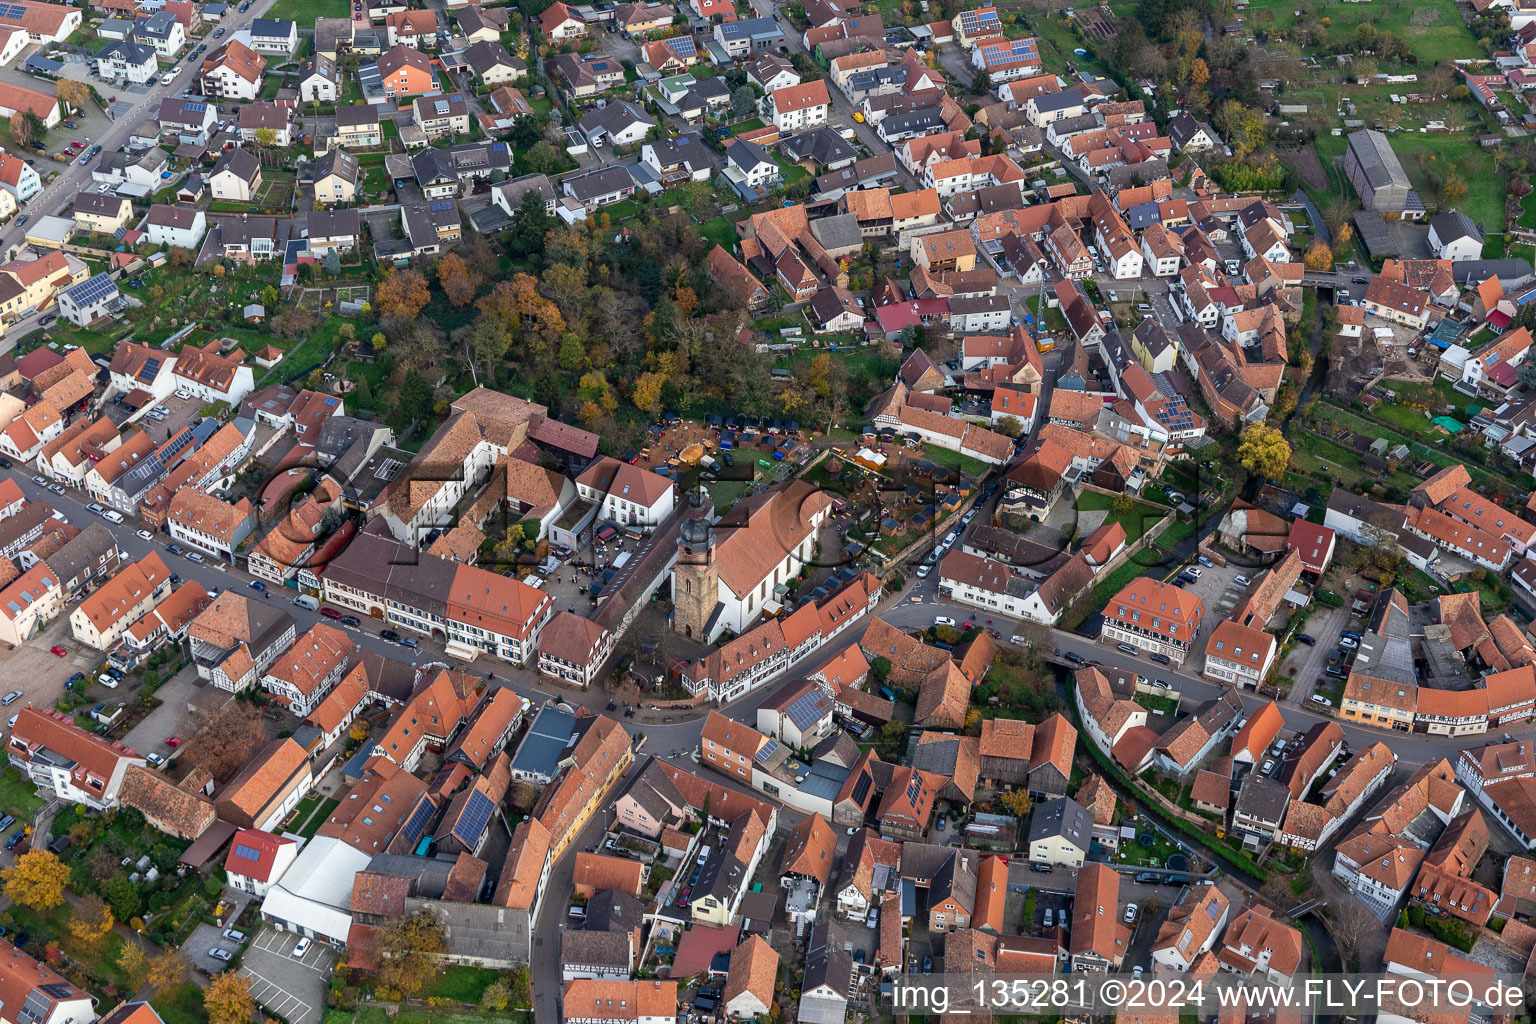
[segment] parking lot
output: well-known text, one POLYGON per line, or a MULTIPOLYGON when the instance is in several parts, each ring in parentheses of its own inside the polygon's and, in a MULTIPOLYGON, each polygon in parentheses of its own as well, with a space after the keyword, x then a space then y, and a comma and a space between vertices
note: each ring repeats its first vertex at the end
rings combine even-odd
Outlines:
POLYGON ((223 928, 201 922, 183 945, 183 951, 189 961, 194 967, 211 975, 219 973, 228 968, 229 963, 209 954, 214 950, 221 950, 233 956, 238 951, 240 943, 223 937, 223 928))
MULTIPOLYGON (((164 742, 171 737, 187 738, 196 727, 188 710, 188 702, 198 691, 196 667, 188 666, 171 679, 164 682, 155 693, 161 703, 123 737, 123 741, 142 753, 154 752, 163 757, 171 758, 175 751, 164 742)), ((118 689, 108 699, 123 701, 134 691, 118 689)))
POLYGON ((244 955, 240 973, 250 979, 252 996, 265 1008, 292 1024, 315 1024, 322 1017, 328 980, 337 958, 333 949, 324 941, 312 940, 303 958, 294 958, 291 954, 302 938, 295 934, 264 927, 251 941, 244 955))
POLYGON ((1337 643, 1341 631, 1349 627, 1351 617, 1348 607, 1320 608, 1308 619, 1304 632, 1316 640, 1314 647, 1298 643, 1282 667, 1282 674, 1294 680, 1290 692, 1290 699, 1299 705, 1308 701, 1320 679, 1324 679, 1329 656, 1337 652, 1337 643))
POLYGON ((148 433, 150 437, 158 443, 167 440, 176 433, 193 422, 200 414, 203 402, 195 397, 180 399, 174 393, 158 403, 137 420, 135 425, 148 433), (163 419, 157 419, 151 414, 155 408, 163 408, 165 412, 163 419))

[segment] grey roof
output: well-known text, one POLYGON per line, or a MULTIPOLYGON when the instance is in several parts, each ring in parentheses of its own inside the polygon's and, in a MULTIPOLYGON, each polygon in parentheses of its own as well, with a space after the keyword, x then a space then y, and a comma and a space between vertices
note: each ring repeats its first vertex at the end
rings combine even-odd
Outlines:
POLYGON ((652 757, 623 793, 636 801, 650 814, 659 821, 671 814, 671 807, 687 807, 687 802, 667 772, 663 763, 652 757))
POLYGON ((585 919, 582 924, 582 930, 599 932, 628 930, 642 927, 644 920, 644 907, 640 900, 631 894, 615 890, 603 890, 594 894, 587 903, 585 919))
POLYGON ((409 915, 424 911, 432 913, 445 925, 446 954, 455 959, 503 963, 525 956, 527 947, 526 918, 497 905, 454 902, 407 897, 404 912, 409 915))
POLYGON ((602 134, 614 135, 636 124, 641 124, 648 128, 655 126, 656 122, 635 105, 627 101, 609 102, 605 107, 591 111, 578 121, 578 126, 582 132, 590 137, 594 132, 602 134))
POLYGON ((557 197, 557 193, 546 175, 534 173, 511 179, 493 186, 507 195, 513 201, 509 204, 514 208, 520 205, 525 194, 530 191, 537 192, 546 203, 553 202, 557 197))
POLYGON ((125 39, 111 42, 98 53, 98 58, 104 60, 108 59, 115 54, 121 54, 125 62, 131 65, 141 65, 154 62, 156 55, 153 48, 130 40, 125 39))
POLYGON ((950 300, 950 311, 952 315, 957 313, 962 315, 992 311, 1005 310, 1010 308, 1010 300, 1007 294, 987 296, 961 297, 950 300))
POLYGON ((1411 188, 1409 177, 1392 149, 1389 141, 1383 133, 1372 130, 1361 130, 1349 134, 1348 144, 1369 184, 1376 189, 1394 185, 1407 189, 1411 188))
POLYGON ((516 71, 524 67, 524 62, 512 55, 500 41, 493 42, 481 40, 471 45, 464 53, 464 59, 477 74, 482 75, 499 66, 505 66, 516 71))
POLYGON ((809 222, 811 234, 828 250, 861 246, 863 239, 857 215, 852 213, 821 217, 809 222))
POLYGON ((585 201, 617 191, 634 186, 634 181, 626 167, 619 164, 565 179, 563 183, 568 194, 580 201, 585 201))
POLYGON ((752 39, 783 37, 783 31, 779 24, 772 18, 764 17, 760 18, 742 19, 715 26, 720 38, 727 40, 742 37, 752 39))
POLYGON ((945 129, 945 123, 940 106, 927 106, 889 115, 880 121, 880 131, 884 136, 889 137, 924 134, 945 129))
POLYGON ((335 117, 338 127, 358 127, 368 125, 376 125, 380 123, 379 109, 372 104, 360 103, 336 107, 335 117))
POLYGON ((735 136, 726 146, 726 158, 745 173, 762 162, 778 166, 763 147, 754 142, 735 136))
POLYGON ((810 159, 822 166, 851 162, 858 156, 851 146, 832 128, 824 126, 795 136, 781 143, 781 149, 795 161, 810 159))
POLYGON ((729 902, 748 880, 745 864, 730 854, 718 854, 705 863, 690 899, 695 902, 705 895, 713 896, 721 902, 729 902))
POLYGON ((310 238, 358 237, 360 229, 360 220, 359 211, 355 208, 343 208, 332 210, 313 210, 307 214, 307 225, 310 238))
POLYGON ((575 743, 578 732, 576 716, 551 706, 545 706, 539 711, 511 762, 513 773, 528 772, 551 778, 558 772, 558 763, 575 743))
POLYGON ((305 180, 311 183, 317 182, 334 174, 356 185, 360 178, 360 161, 344 148, 338 146, 329 150, 322 156, 310 162, 304 170, 305 180))
MULTIPOLYGON (((66 542, 45 560, 48 567, 60 581, 67 582, 117 546, 111 533, 102 524, 93 522, 77 535, 66 542)), ((38 503, 38 508, 51 516, 48 506, 38 503)))
POLYGON ((237 148, 224 151, 211 173, 213 177, 226 170, 246 182, 254 181, 260 174, 260 164, 256 157, 244 149, 237 148))
POLYGON ((511 153, 505 142, 484 140, 455 146, 446 149, 431 147, 422 150, 412 157, 412 166, 419 183, 425 184, 432 181, 454 180, 461 183, 479 176, 486 176, 497 170, 508 171, 512 165, 511 153))
POLYGON ((621 931, 566 930, 561 935, 561 961, 567 967, 629 968, 630 963, 630 936, 621 931))
POLYGON ((251 32, 253 37, 286 38, 293 34, 297 23, 287 19, 257 18, 252 21, 251 32))
POLYGON ((1533 269, 1529 261, 1522 258, 1505 258, 1457 261, 1452 264, 1452 276, 1458 286, 1477 285, 1489 277, 1497 276, 1507 289, 1533 276, 1533 269))
POLYGON ((1235 811, 1236 816, 1249 818, 1256 821, 1277 823, 1283 821, 1291 796, 1286 786, 1256 772, 1248 774, 1240 788, 1235 811))
POLYGON ((1471 219, 1461 210, 1449 210, 1438 215, 1430 220, 1430 227, 1442 244, 1465 237, 1479 243, 1483 242, 1483 236, 1471 219))
POLYGON ((648 142, 660 166, 665 167, 681 164, 693 171, 713 167, 713 161, 710 151, 703 143, 700 135, 695 132, 648 142))
POLYGON ((1092 838, 1093 818, 1080 804, 1068 797, 1058 797, 1036 807, 1031 818, 1028 835, 1029 843, 1044 839, 1059 837, 1069 842, 1086 853, 1092 838))
POLYGON ((168 39, 177 21, 176 17, 169 12, 159 11, 146 17, 137 20, 133 33, 136 38, 168 39))
POLYGON ((1083 104, 1083 95, 1080 89, 1072 89, 1064 91, 1039 95, 1032 100, 1039 112, 1044 113, 1071 108, 1083 104))
POLYGON ((440 616, 447 615, 447 599, 459 563, 414 550, 396 540, 363 532, 359 534, 327 568, 325 577, 368 594, 383 595, 440 616))

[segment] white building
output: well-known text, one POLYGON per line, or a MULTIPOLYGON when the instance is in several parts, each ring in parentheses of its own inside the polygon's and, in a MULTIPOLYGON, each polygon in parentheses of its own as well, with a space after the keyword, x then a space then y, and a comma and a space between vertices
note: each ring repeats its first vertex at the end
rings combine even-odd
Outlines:
POLYGON ((95 811, 117 806, 120 787, 129 766, 147 763, 130 748, 104 740, 83 730, 69 717, 56 712, 28 707, 19 712, 7 745, 9 763, 24 773, 42 791, 64 801, 83 805, 95 811))
POLYGON ((254 829, 241 829, 234 834, 231 847, 225 861, 226 884, 233 889, 259 897, 265 897, 273 885, 277 883, 297 858, 300 846, 294 839, 254 829))
POLYGON ((152 82, 158 74, 158 65, 153 47, 134 42, 122 40, 111 43, 98 54, 99 68, 102 78, 112 82, 125 81, 132 84, 146 84, 152 82))
POLYGON ((772 123, 782 132, 795 132, 827 124, 830 105, 830 99, 825 80, 818 80, 777 90, 769 95, 768 104, 772 123))
POLYGON ((663 522, 675 508, 675 487, 670 479, 610 457, 605 457, 598 460, 576 479, 578 498, 599 505, 598 518, 611 520, 622 526, 636 526, 648 531, 663 522))
POLYGON ((152 207, 148 213, 146 235, 151 244, 195 250, 206 231, 206 218, 203 210, 193 206, 160 204, 152 207))

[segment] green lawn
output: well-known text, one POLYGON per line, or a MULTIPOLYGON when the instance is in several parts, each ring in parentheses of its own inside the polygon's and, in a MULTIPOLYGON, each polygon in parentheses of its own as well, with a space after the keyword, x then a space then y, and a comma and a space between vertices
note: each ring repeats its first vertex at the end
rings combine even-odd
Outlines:
POLYGON ((478 1003, 483 993, 499 976, 499 972, 492 970, 467 966, 449 967, 420 991, 419 997, 425 999, 436 997, 460 1003, 478 1003))
POLYGON ((202 988, 196 983, 188 982, 173 989, 155 996, 151 1000, 151 1007, 157 1011, 166 1024, 206 1024, 208 1016, 204 1007, 202 988))
POLYGON ((734 226, 725 216, 721 215, 705 222, 701 227, 701 234, 706 238, 719 244, 728 252, 733 252, 738 240, 737 232, 734 226))
POLYGON ((937 465, 955 469, 964 474, 978 479, 986 473, 989 467, 986 463, 958 452, 931 445, 925 445, 921 457, 937 465))
POLYGON ((1370 20, 1378 31, 1390 31, 1407 42, 1423 67, 1440 61, 1466 57, 1481 52, 1453 0, 1431 0, 1410 4, 1351 3, 1340 0, 1322 0, 1304 10, 1292 0, 1251 0, 1246 20, 1251 30, 1286 30, 1295 23, 1299 13, 1321 29, 1330 44, 1336 44, 1344 53, 1353 50, 1354 34, 1359 24, 1370 20))
POLYGON ((735 125, 731 126, 730 131, 732 135, 738 135, 748 131, 759 129, 765 127, 764 122, 759 118, 754 117, 741 122, 735 125))
POLYGON ((20 821, 29 821, 35 813, 45 802, 37 796, 35 786, 14 768, 6 768, 0 776, 0 810, 12 815, 20 821))
POLYGON ((1073 507, 1080 512, 1110 512, 1104 522, 1118 521, 1125 530, 1128 544, 1136 542, 1145 532, 1170 514, 1168 509, 1132 499, 1132 509, 1123 515, 1112 511, 1115 499, 1098 492, 1083 490, 1073 507))
POLYGON ((285 18, 297 20, 302 24, 306 21, 312 26, 315 18, 345 18, 349 16, 350 9, 347 0, 276 0, 268 10, 265 16, 269 18, 285 18))
POLYGON ((781 157, 775 156, 775 160, 778 164, 782 172, 785 186, 795 185, 810 178, 812 172, 797 164, 791 163, 781 157))
POLYGON ((294 816, 289 826, 290 830, 310 838, 340 804, 338 799, 322 799, 313 794, 301 801, 295 810, 294 816))

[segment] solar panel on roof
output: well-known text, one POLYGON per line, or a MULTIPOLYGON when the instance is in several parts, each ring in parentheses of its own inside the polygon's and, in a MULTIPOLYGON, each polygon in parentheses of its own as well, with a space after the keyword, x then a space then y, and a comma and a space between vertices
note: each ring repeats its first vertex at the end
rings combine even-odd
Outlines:
POLYGON ((754 759, 760 762, 765 762, 780 748, 780 744, 778 740, 770 738, 768 741, 758 753, 754 759))
POLYGON ((410 839, 414 839, 420 835, 435 812, 435 808, 429 800, 422 800, 414 810, 406 824, 401 831, 410 839))
POLYGON ((471 793, 459 818, 452 831, 466 846, 472 847, 488 825, 494 806, 490 799, 480 790, 476 790, 471 793))

